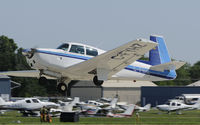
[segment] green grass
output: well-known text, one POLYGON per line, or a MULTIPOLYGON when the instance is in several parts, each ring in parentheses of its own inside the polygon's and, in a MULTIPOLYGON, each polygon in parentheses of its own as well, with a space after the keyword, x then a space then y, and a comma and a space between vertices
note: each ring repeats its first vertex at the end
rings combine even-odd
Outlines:
MULTIPOLYGON (((102 117, 104 118, 96 117, 84 117, 80 118, 80 121, 76 123, 69 123, 71 122, 64 123, 59 121, 59 118, 53 118, 53 123, 41 123, 44 124, 51 124, 53 125, 62 124, 103 124, 101 125, 110 124, 119 124, 117 125, 124 124, 128 124, 153 125, 158 125, 162 124, 169 125, 183 125, 200 124, 200 110, 190 111, 183 111, 181 115, 177 115, 175 112, 170 114, 166 114, 166 113, 155 110, 152 110, 152 111, 140 113, 140 117, 139 121, 136 122, 136 119, 135 114, 130 118, 112 118, 102 117)), ((21 125, 28 124, 32 124, 34 125, 41 124, 40 121, 39 117, 21 117, 21 114, 18 113, 14 111, 10 112, 5 113, 7 114, 1 115, 0 116, 0 123, 1 125, 5 124, 14 125, 19 124, 18 121, 22 122, 20 123, 21 125)))

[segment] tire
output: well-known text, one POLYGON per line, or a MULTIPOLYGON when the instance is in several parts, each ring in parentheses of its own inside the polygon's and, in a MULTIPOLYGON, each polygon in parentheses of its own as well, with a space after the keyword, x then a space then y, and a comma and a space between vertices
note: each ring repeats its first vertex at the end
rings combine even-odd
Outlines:
POLYGON ((101 86, 102 85, 104 81, 102 80, 98 80, 98 78, 99 77, 95 76, 94 75, 93 82, 96 86, 101 86))
POLYGON ((67 89, 67 85, 63 83, 59 83, 57 87, 57 90, 61 93, 66 93, 67 89))

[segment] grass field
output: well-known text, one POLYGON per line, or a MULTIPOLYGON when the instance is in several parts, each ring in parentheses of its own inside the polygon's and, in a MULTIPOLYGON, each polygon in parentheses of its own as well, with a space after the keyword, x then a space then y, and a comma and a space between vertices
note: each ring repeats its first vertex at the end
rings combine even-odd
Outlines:
MULTIPOLYGON (((152 110, 152 111, 140 113, 140 117, 139 121, 136 122, 136 120, 135 113, 133 117, 129 118, 112 118, 102 117, 104 118, 96 117, 84 117, 80 118, 80 121, 75 123, 67 122, 61 122, 60 123, 59 118, 53 118, 53 122, 51 123, 41 123, 44 124, 50 124, 54 125, 67 124, 103 124, 101 125, 110 124, 119 124, 117 125, 124 124, 128 124, 153 125, 160 125, 164 124, 177 125, 185 125, 198 124, 200 125, 200 110, 192 111, 183 111, 181 115, 177 115, 176 113, 166 114, 167 113, 162 113, 156 110, 152 110)), ((20 114, 16 112, 8 112, 3 115, 0 116, 0 124, 4 125, 9 124, 14 125, 19 124, 23 125, 28 124, 32 124, 34 125, 41 124, 40 121, 39 117, 21 117, 21 114, 20 114)))

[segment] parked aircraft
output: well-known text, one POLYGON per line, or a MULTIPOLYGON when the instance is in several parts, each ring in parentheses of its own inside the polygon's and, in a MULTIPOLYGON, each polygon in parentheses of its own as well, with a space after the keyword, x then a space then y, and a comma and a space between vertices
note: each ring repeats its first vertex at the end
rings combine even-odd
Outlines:
POLYGON ((92 104, 94 105, 88 104, 90 105, 86 104, 88 105, 82 105, 82 109, 85 109, 85 114, 92 115, 105 115, 105 117, 107 113, 114 110, 121 110, 117 108, 116 107, 116 106, 118 98, 113 98, 109 104, 105 103, 100 103, 96 101, 94 101, 96 105, 92 104))
MULTIPOLYGON (((135 105, 134 111, 138 112, 142 112, 149 111, 151 107, 151 104, 148 104, 143 107, 141 107, 137 105, 133 104, 134 105, 135 105)), ((127 109, 128 107, 128 105, 124 104, 126 105, 123 104, 122 104, 118 105, 118 106, 123 109, 127 109)))
POLYGON ((70 42, 68 43, 64 43, 56 49, 33 48, 29 49, 24 49, 23 54, 26 58, 28 63, 34 70, 1 72, 0 74, 4 75, 22 77, 35 77, 39 78, 39 83, 42 84, 47 82, 47 79, 57 79, 57 87, 60 92, 66 92, 68 84, 73 80, 92 80, 96 86, 101 86, 105 80, 130 80, 155 81, 172 80, 176 78, 176 74, 175 70, 181 67, 185 62, 171 61, 171 60, 166 46, 163 37, 154 35, 150 36, 150 40, 142 39, 137 39, 112 50, 106 52, 106 51, 87 45, 83 44, 70 42), (143 55, 149 51, 149 61, 145 61, 139 60, 143 55))
POLYGON ((151 107, 151 104, 148 104, 143 107, 141 107, 137 105, 135 105, 135 111, 142 112, 149 111, 151 107))
POLYGON ((38 112, 36 113, 35 111, 40 111, 40 109, 44 106, 48 108, 55 108, 59 106, 58 104, 51 102, 43 102, 36 98, 27 98, 20 100, 15 101, 17 102, 5 102, 0 96, 0 110, 16 110, 20 111, 25 115, 29 114, 32 115, 38 115, 38 112))
POLYGON ((169 113, 173 111, 176 111, 178 115, 179 113, 180 115, 180 111, 183 110, 189 110, 200 109, 200 99, 196 104, 192 105, 188 105, 180 102, 178 101, 173 101, 167 102, 167 103, 162 105, 158 105, 156 106, 159 110, 163 111, 167 111, 169 113))
POLYGON ((107 117, 131 117, 132 116, 134 111, 135 105, 132 104, 130 105, 129 106, 125 111, 126 112, 115 114, 114 114, 110 112, 107 114, 107 117))

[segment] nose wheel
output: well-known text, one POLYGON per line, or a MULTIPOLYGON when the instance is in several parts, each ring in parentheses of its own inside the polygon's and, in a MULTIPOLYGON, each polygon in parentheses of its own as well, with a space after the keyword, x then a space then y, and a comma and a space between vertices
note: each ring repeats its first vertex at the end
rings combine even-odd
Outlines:
POLYGON ((67 89, 67 85, 64 83, 59 83, 57 86, 57 90, 61 93, 66 93, 67 89))

